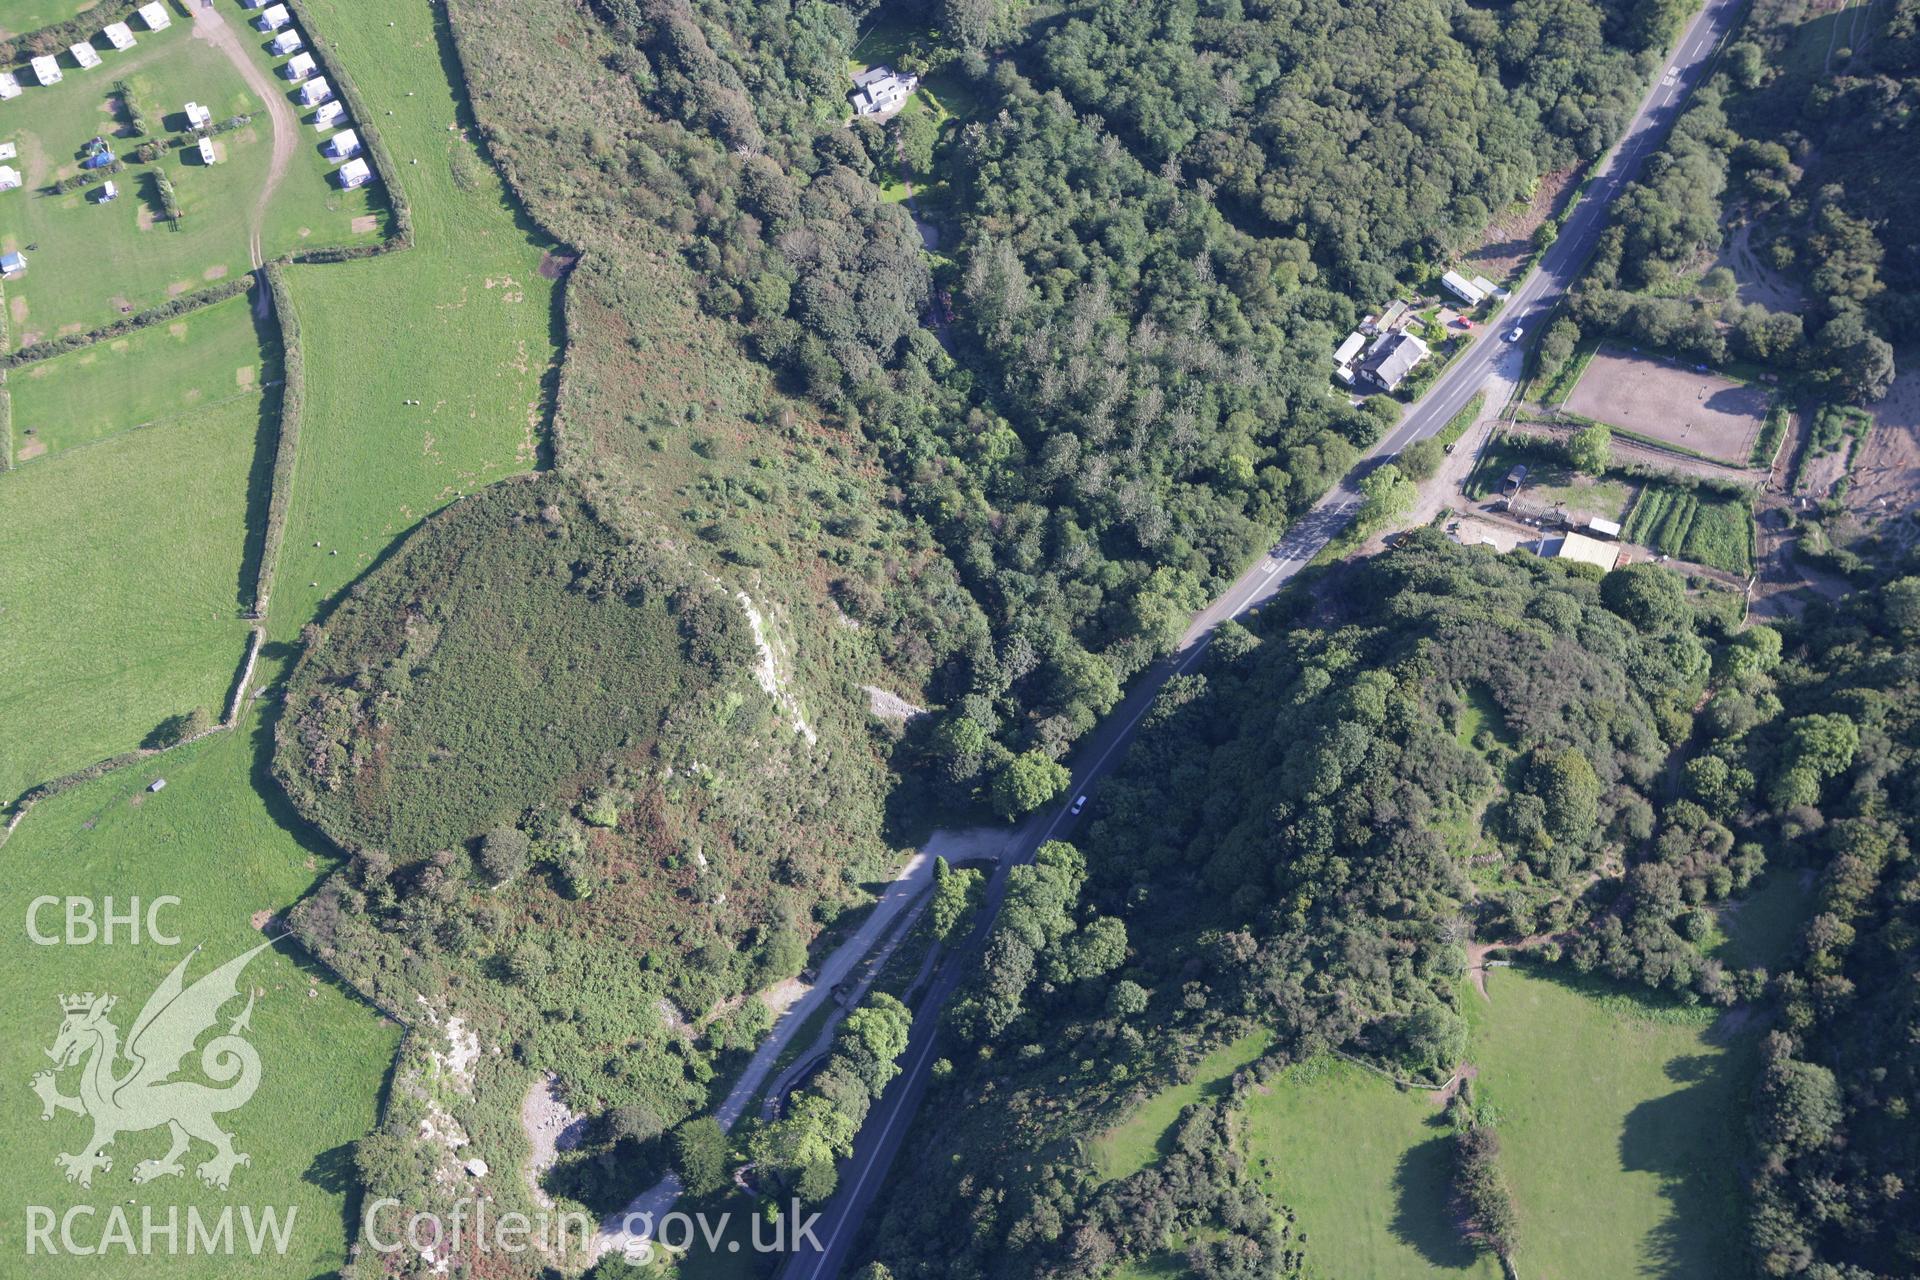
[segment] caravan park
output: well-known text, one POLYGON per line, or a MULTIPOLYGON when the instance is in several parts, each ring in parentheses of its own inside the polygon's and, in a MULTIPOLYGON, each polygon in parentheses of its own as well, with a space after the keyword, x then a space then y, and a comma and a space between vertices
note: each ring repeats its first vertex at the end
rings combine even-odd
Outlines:
POLYGON ((245 275, 258 260, 331 248, 377 244, 385 235, 385 205, 376 183, 347 187, 339 171, 356 156, 335 157, 327 144, 349 126, 314 128, 314 120, 337 99, 310 87, 322 80, 310 52, 280 53, 299 44, 290 24, 266 31, 241 8, 182 10, 156 0, 59 52, 33 55, 1 79, 0 137, 0 255, 5 255, 7 350, 81 335, 245 275))

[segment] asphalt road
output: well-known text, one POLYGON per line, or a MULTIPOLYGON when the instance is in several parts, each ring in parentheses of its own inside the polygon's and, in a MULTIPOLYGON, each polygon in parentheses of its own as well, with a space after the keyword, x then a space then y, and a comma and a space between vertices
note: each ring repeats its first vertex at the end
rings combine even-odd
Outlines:
MULTIPOLYGON (((1086 794, 1119 758, 1166 681, 1195 667, 1221 623, 1256 608, 1276 593, 1351 522, 1360 502, 1359 480, 1414 441, 1441 431, 1514 351, 1506 336, 1517 324, 1523 328, 1522 343, 1534 341, 1543 322, 1592 255, 1605 224, 1607 209, 1671 126, 1710 57, 1724 41, 1740 8, 1740 0, 1711 0, 1688 26, 1624 134, 1599 166, 1556 241, 1510 296, 1498 317, 1352 471, 1192 623, 1175 652, 1137 679, 1131 691, 1077 749, 1072 795, 1086 794)), ((916 1013, 901 1073, 875 1105, 860 1132, 836 1193, 812 1228, 821 1249, 794 1252, 781 1273, 781 1280, 834 1280, 840 1272, 928 1087, 931 1063, 939 1056, 941 1011, 972 968, 1004 898, 1007 876, 1013 866, 1029 861, 1043 842, 1068 835, 1075 823, 1065 803, 1022 824, 992 876, 975 930, 942 966, 916 1013)))

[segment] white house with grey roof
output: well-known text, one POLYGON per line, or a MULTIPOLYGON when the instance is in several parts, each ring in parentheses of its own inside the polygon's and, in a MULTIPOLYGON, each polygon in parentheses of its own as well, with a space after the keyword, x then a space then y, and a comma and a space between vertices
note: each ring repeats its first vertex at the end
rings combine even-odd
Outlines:
POLYGON ((1359 368, 1359 376, 1384 391, 1390 392, 1396 389, 1413 370, 1431 354, 1427 345, 1411 333, 1399 331, 1385 335, 1376 341, 1359 368))
POLYGON ((854 76, 853 104, 857 115, 872 115, 881 114, 898 108, 918 85, 918 75, 901 75, 884 66, 875 66, 854 76))

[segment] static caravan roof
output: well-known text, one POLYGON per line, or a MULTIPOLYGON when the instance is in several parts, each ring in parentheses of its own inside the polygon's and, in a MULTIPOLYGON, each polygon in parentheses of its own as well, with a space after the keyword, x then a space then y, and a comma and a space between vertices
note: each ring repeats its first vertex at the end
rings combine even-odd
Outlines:
POLYGON ((1357 331, 1348 335, 1334 353, 1334 360, 1337 365, 1348 365, 1360 354, 1366 343, 1365 335, 1357 331))
POLYGON ((210 107, 191 101, 185 104, 184 111, 190 127, 195 128, 203 127, 211 123, 212 117, 210 107))
POLYGON ((313 105, 326 100, 332 96, 331 87, 323 76, 306 81, 300 88, 300 100, 307 105, 313 105))
POLYGON ((136 41, 128 24, 122 21, 108 24, 103 28, 103 33, 117 50, 125 50, 134 47, 136 41))
POLYGON ((80 42, 70 46, 69 51, 81 68, 86 69, 99 66, 102 60, 99 54, 90 43, 80 42))
POLYGON ((1622 532, 1622 526, 1619 522, 1591 516, 1586 523, 1586 527, 1589 531, 1609 538, 1618 539, 1622 532))
POLYGON ((0 72, 0 100, 4 100, 19 96, 22 91, 16 76, 10 72, 0 72))
POLYGON ((213 165, 217 159, 211 137, 202 136, 198 143, 198 149, 202 164, 213 165))
POLYGON ((0 191, 16 189, 22 185, 22 179, 20 174, 10 166, 0 165, 0 191))
POLYGON ((315 130, 324 130, 331 127, 345 115, 345 108, 343 104, 337 101, 330 101, 321 105, 316 112, 314 123, 315 130))
POLYGON ((296 29, 289 28, 277 35, 269 46, 270 51, 277 56, 284 56, 302 49, 303 41, 300 32, 296 29))
POLYGON ((162 4, 156 1, 139 7, 138 14, 144 25, 151 31, 163 30, 171 26, 171 17, 162 4))
POLYGON ((355 130, 346 128, 327 140, 326 146, 330 154, 339 157, 350 157, 359 151, 360 143, 355 130))
POLYGON ((24 270, 28 264, 25 256, 17 251, 0 256, 0 270, 10 274, 24 270))
POLYGON ((317 64, 310 53, 302 52, 291 58, 285 65, 283 69, 288 78, 294 80, 303 80, 314 73, 317 64))
POLYGON ((349 188, 365 184, 372 179, 373 175, 370 167, 364 159, 354 159, 349 161, 337 171, 342 186, 349 188))
POLYGON ((262 12, 256 20, 256 26, 263 31, 275 31, 291 22, 291 16, 285 5, 275 5, 262 12))
POLYGON ((31 59, 31 64, 40 85, 50 85, 59 83, 63 77, 62 73, 55 58, 45 54, 31 59))

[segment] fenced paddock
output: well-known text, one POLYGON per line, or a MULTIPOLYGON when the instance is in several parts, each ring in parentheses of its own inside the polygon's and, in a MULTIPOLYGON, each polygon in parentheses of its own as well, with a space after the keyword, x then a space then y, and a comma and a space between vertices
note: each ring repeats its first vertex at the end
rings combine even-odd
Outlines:
POLYGON ((1564 405, 1568 412, 1734 466, 1746 466, 1767 414, 1770 394, 1763 388, 1672 361, 1603 344, 1588 364, 1564 405))

